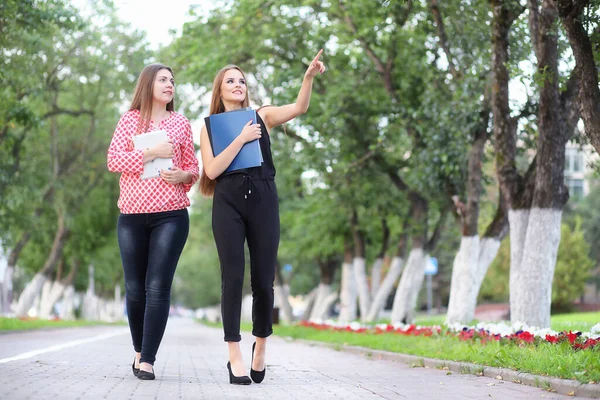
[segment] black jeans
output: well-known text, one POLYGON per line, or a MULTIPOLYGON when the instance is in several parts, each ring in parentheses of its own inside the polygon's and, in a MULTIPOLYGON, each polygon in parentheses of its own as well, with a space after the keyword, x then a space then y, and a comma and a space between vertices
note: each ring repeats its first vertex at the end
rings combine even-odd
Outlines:
POLYGON ((167 323, 170 305, 170 294, 174 273, 189 232, 189 217, 186 209, 172 211, 143 214, 120 214, 117 225, 118 239, 123 267, 126 292, 126 303, 130 329, 135 352, 141 352, 141 362, 153 363, 167 323))
POLYGON ((244 243, 247 239, 251 264, 251 284, 253 300, 252 311, 253 330, 252 334, 257 337, 265 338, 272 334, 272 315, 274 298, 273 287, 276 261, 280 235, 280 226, 277 191, 274 180, 255 179, 245 175, 237 174, 220 178, 217 183, 213 200, 212 219, 212 227, 221 266, 222 288, 221 308, 224 331, 224 340, 228 342, 237 342, 241 340, 240 331, 240 323, 245 262, 244 243))

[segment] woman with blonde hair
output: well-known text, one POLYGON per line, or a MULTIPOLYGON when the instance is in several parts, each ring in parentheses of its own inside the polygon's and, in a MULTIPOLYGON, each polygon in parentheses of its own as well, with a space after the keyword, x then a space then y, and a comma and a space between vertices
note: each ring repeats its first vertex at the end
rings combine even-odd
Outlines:
POLYGON ((114 133, 108 151, 107 164, 109 171, 121 173, 118 206, 120 210, 117 225, 118 240, 124 272, 127 312, 135 355, 132 367, 133 374, 143 380, 155 379, 153 366, 165 329, 170 307, 170 292, 173 278, 178 261, 188 236, 189 220, 187 209, 190 203, 187 193, 198 179, 199 174, 198 161, 195 154, 190 123, 184 116, 174 111, 175 82, 172 69, 162 64, 151 64, 144 68, 139 77, 129 111, 122 115, 114 133), (167 140, 153 147, 142 149, 134 149, 133 136, 156 130, 167 131, 167 140), (173 167, 161 171, 158 177, 142 180, 140 176, 144 169, 144 164, 158 158, 172 158, 173 167))
MULTIPOLYGON (((229 356, 228 367, 230 383, 241 384, 260 383, 264 379, 266 368, 265 358, 266 340, 272 333, 273 285, 280 231, 277 189, 275 185, 275 169, 270 148, 269 130, 287 122, 308 111, 314 76, 325 71, 324 63, 320 61, 322 49, 310 64, 305 74, 296 102, 288 105, 263 107, 256 110, 257 120, 255 124, 248 122, 234 141, 218 155, 214 157, 206 127, 201 128, 201 148, 203 171, 200 181, 200 191, 207 196, 213 196, 212 227, 221 266, 222 288, 222 316, 224 331, 224 340, 228 343, 229 356), (256 338, 252 351, 250 377, 247 376, 239 344, 242 292, 244 273, 244 241, 247 241, 250 254, 251 282, 253 301, 252 313, 253 327, 252 333, 256 338), (225 172, 244 144, 259 139, 263 160, 262 166, 225 172)), ((217 114, 250 106, 245 76, 242 70, 233 64, 221 69, 214 78, 210 114, 217 114)))

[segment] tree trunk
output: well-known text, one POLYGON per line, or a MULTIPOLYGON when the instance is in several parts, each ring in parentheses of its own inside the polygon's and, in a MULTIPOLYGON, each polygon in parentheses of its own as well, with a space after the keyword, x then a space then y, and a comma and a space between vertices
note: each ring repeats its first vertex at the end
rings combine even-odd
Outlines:
POLYGON ((337 298, 337 293, 332 292, 332 284, 334 280, 335 271, 337 268, 337 259, 330 257, 325 260, 317 260, 320 268, 320 283, 317 289, 317 293, 311 314, 310 315, 310 320, 322 320, 327 319, 331 307, 333 303, 337 298))
POLYGON ((357 299, 356 282, 353 267, 353 263, 352 248, 346 243, 344 254, 344 261, 342 265, 341 290, 340 295, 340 309, 339 320, 343 322, 350 322, 356 319, 357 313, 357 309, 356 305, 357 299))
POLYGON ((371 268, 371 282, 370 299, 374 299, 381 285, 381 275, 384 262, 384 259, 379 257, 375 259, 371 268))
POLYGON ((495 238, 485 238, 481 240, 479 236, 467 237, 463 236, 461 240, 459 251, 454 259, 452 278, 450 297, 448 306, 447 321, 448 324, 459 323, 467 324, 473 320, 477 302, 477 298, 481 284, 489 266, 497 254, 501 241, 495 238))
POLYGON ((375 296, 365 322, 373 322, 377 320, 381 311, 384 307, 389 296, 402 271, 404 264, 404 258, 397 256, 392 259, 390 268, 379 289, 375 296))
POLYGON ((75 318, 74 306, 75 298, 75 290, 73 286, 74 285, 70 285, 64 290, 62 299, 63 305, 59 313, 59 317, 63 320, 74 320, 75 318))
POLYGON ((496 256, 502 240, 508 231, 508 219, 505 206, 505 201, 500 193, 498 207, 495 218, 490 224, 482 238, 478 235, 462 237, 460 247, 453 264, 451 287, 447 315, 447 324, 458 323, 468 324, 474 317, 478 294, 485 276, 490 265, 496 256))
POLYGON ((301 317, 301 320, 305 321, 310 319, 310 315, 314 306, 317 294, 318 288, 318 287, 313 289, 310 293, 305 296, 305 308, 301 317))
POLYGON ((44 286, 48 285, 48 290, 46 293, 42 292, 42 298, 40 305, 39 317, 45 319, 50 318, 53 309, 56 303, 62 298, 67 287, 71 286, 79 266, 78 261, 72 261, 69 275, 60 281, 60 275, 57 270, 57 277, 52 284, 48 280, 44 285, 44 286))
POLYGON ((1 293, 0 304, 0 315, 9 315, 13 312, 11 310, 11 306, 13 299, 13 286, 14 266, 7 265, 4 274, 1 293))
MULTIPOLYGON (((585 7, 589 5, 590 1, 555 0, 558 7, 558 11, 572 49, 576 62, 580 82, 579 91, 579 95, 580 113, 585 125, 585 130, 586 134, 596 151, 600 153, 600 91, 598 79, 598 69, 595 62, 594 55, 594 51, 590 37, 586 31, 581 21, 585 7)), ((597 35, 600 28, 596 28, 597 30, 597 35)))
POLYGON ((323 320, 327 319, 327 315, 331 304, 330 299, 333 292, 331 285, 325 284, 321 282, 317 288, 317 293, 312 311, 309 320, 314 321, 319 320, 323 320))
POLYGON ((374 299, 378 292, 381 284, 381 272, 384 261, 385 256, 389 242, 390 231, 385 218, 381 219, 382 225, 382 247, 380 251, 375 260, 371 269, 371 287, 370 298, 374 299))
MULTIPOLYGON (((393 324, 399 322, 406 323, 411 322, 413 318, 417 299, 424 277, 425 267, 428 255, 426 251, 427 246, 426 242, 427 234, 428 206, 427 200, 415 192, 410 192, 408 196, 411 203, 411 208, 410 213, 412 224, 411 228, 412 234, 412 248, 409 255, 398 286, 394 299, 391 320, 393 324)), ((438 229, 435 230, 434 237, 439 235, 438 229)))
POLYGON ((424 251, 423 247, 416 247, 411 250, 399 283, 394 300, 391 316, 391 323, 411 323, 413 320, 418 294, 423 283, 425 267, 428 256, 424 251))
POLYGON ((365 246, 364 235, 359 225, 358 216, 356 210, 352 210, 351 225, 353 233, 354 247, 353 269, 355 276, 356 287, 358 293, 359 307, 361 319, 365 318, 369 309, 371 300, 370 295, 367 277, 365 253, 365 246))
POLYGON ((40 291, 44 283, 62 255, 62 251, 69 235, 69 230, 65 225, 64 216, 59 213, 58 220, 58 226, 55 235, 52 247, 44 265, 40 271, 35 275, 33 279, 25 288, 18 301, 16 312, 15 312, 18 317, 26 317, 40 291))
POLYGON ((406 255, 407 237, 407 223, 405 220, 404 228, 404 232, 401 236, 397 248, 397 254, 392 260, 389 270, 383 282, 375 295, 374 295, 370 310, 366 318, 366 322, 373 322, 377 320, 382 309, 384 308, 388 298, 402 271, 406 255))
POLYGON ((275 306, 279 307, 280 312, 280 316, 283 322, 287 323, 291 323, 293 320, 293 315, 292 308, 289 302, 289 296, 288 289, 284 283, 281 275, 280 266, 279 262, 277 262, 275 268, 275 280, 274 284, 275 306))
MULTIPOLYGON (((10 307, 13 301, 13 278, 16 265, 22 251, 31 238, 31 231, 25 231, 21 236, 15 245, 11 250, 8 259, 8 263, 5 275, 5 288, 2 294, 2 299, 0 299, 0 312, 6 314, 10 313, 10 307)), ((54 183, 51 183, 46 189, 42 201, 43 204, 47 204, 52 198, 55 192, 54 183)), ((43 212, 43 207, 38 207, 34 212, 34 218, 36 219, 40 217, 43 212)))
POLYGON ((94 321, 95 320, 99 320, 101 312, 99 308, 100 304, 99 299, 95 294, 95 269, 93 263, 88 266, 88 286, 85 295, 83 299, 82 308, 82 316, 84 320, 94 321))
MULTIPOLYGON (((535 179, 535 189, 530 210, 514 211, 508 214, 512 225, 516 226, 515 233, 522 241, 516 244, 514 253, 511 248, 515 242, 511 241, 510 299, 511 313, 511 322, 546 328, 550 327, 550 312, 553 276, 560 239, 562 209, 568 198, 568 193, 564 183, 565 143, 573 132, 565 132, 566 126, 561 123, 561 116, 565 111, 561 107, 558 78, 558 36, 554 25, 558 16, 556 7, 548 0, 543 0, 536 27, 534 18, 530 19, 530 28, 532 36, 537 36, 536 54, 538 61, 538 70, 543 78, 540 89, 540 103, 538 119, 539 134, 538 143, 538 162, 535 179)), ((538 11, 537 0, 529 0, 530 14, 535 15, 538 11)))
MULTIPOLYGON (((575 125, 569 126, 574 119, 568 89, 563 96, 559 96, 557 34, 555 27, 558 12, 549 0, 543 0, 541 12, 536 0, 529 0, 529 24, 541 79, 538 121, 538 133, 537 154, 525 177, 520 177, 515 166, 516 120, 510 117, 510 109, 508 105, 508 30, 517 13, 499 2, 500 7, 494 7, 493 38, 493 65, 495 90, 493 94, 494 130, 496 141, 496 160, 499 179, 509 210, 511 245, 510 290, 511 321, 541 328, 549 328, 552 281, 560 236, 560 225, 563 207, 568 198, 563 176, 566 141, 572 136, 575 125)), ((573 79, 569 79, 569 85, 573 86, 573 79)))

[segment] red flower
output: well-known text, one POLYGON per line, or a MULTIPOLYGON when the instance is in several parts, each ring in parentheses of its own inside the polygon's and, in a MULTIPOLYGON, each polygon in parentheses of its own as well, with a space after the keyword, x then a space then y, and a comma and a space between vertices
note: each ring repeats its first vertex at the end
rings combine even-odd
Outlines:
POLYGON ((576 340, 579 335, 570 331, 565 335, 567 336, 570 343, 573 344, 576 340))
POLYGON ((546 334, 545 338, 546 340, 547 341, 553 344, 554 344, 558 343, 560 339, 556 336, 550 335, 551 334, 546 334))
POLYGON ((535 338, 535 336, 529 332, 525 331, 518 333, 517 336, 520 339, 528 343, 533 343, 535 338))

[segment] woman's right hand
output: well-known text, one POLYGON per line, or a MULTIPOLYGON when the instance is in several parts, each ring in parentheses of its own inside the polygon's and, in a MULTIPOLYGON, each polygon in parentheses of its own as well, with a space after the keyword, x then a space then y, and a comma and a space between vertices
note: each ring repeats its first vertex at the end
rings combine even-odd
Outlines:
POLYGON ((244 127, 241 132, 238 138, 244 144, 260 138, 261 136, 261 128, 260 124, 253 124, 251 119, 244 127))
POLYGON ((168 140, 168 141, 161 143, 157 145, 151 149, 152 153, 158 158, 172 158, 174 154, 173 151, 173 142, 172 140, 168 140))

